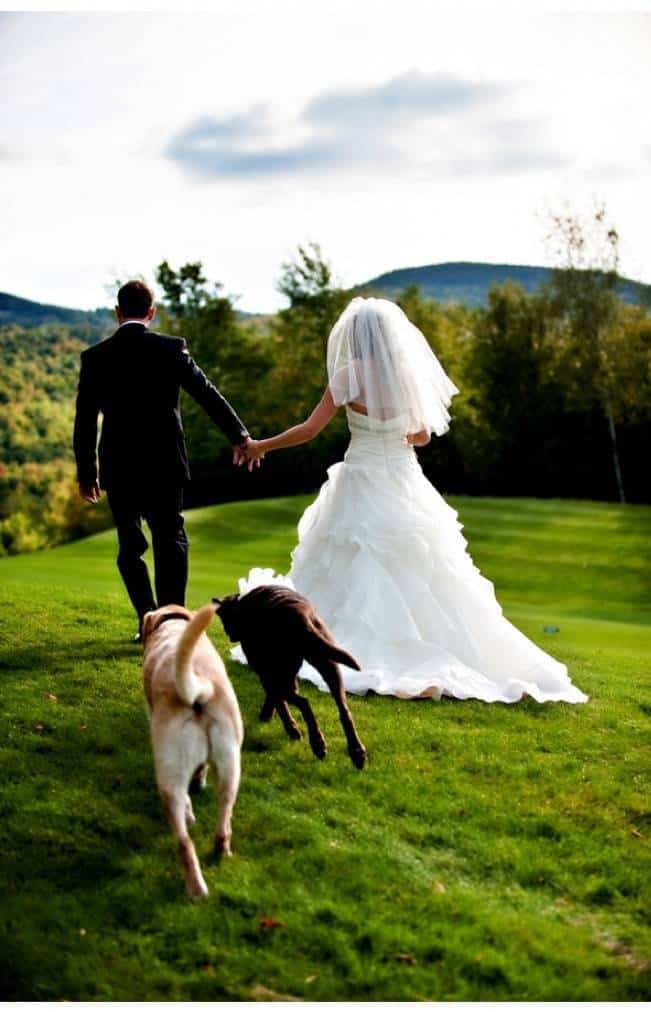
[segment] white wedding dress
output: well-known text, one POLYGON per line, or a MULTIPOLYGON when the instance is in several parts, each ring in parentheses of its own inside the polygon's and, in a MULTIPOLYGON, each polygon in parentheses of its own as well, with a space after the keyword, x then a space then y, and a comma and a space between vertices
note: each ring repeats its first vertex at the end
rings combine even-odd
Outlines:
MULTIPOLYGON (((358 694, 373 692, 405 698, 442 697, 512 703, 527 695, 538 701, 586 702, 587 696, 572 684, 565 667, 529 640, 503 616, 491 583, 483 577, 468 554, 457 515, 424 476, 413 447, 406 442, 407 421, 401 416, 386 420, 374 419, 346 408, 351 440, 344 459, 329 469, 329 477, 298 523, 299 540, 288 576, 275 576, 271 570, 257 568, 239 582, 241 594, 262 583, 279 582, 291 585, 311 600, 339 643, 359 661, 362 671, 341 668, 347 691, 358 694)), ((299 674, 325 691, 326 686, 318 673, 306 663, 299 674)), ((232 655, 244 662, 240 647, 232 655)))

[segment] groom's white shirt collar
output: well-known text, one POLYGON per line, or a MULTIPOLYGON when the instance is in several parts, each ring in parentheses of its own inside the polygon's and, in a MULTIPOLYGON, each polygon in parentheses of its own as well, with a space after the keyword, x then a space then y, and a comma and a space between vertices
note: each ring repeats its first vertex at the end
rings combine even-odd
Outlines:
POLYGON ((121 329, 124 325, 135 323, 142 325, 146 328, 148 323, 143 319, 130 318, 122 321, 119 325, 117 329, 121 329))

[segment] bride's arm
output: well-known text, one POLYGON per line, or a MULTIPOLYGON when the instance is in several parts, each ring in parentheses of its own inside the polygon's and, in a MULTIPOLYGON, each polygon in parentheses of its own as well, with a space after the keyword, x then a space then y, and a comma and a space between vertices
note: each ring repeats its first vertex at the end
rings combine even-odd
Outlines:
POLYGON ((325 390, 320 402, 305 421, 288 429, 281 433, 270 438, 258 440, 251 440, 246 447, 246 456, 250 471, 254 462, 270 451, 302 444, 311 440, 317 436, 333 418, 338 409, 333 400, 329 385, 325 390))

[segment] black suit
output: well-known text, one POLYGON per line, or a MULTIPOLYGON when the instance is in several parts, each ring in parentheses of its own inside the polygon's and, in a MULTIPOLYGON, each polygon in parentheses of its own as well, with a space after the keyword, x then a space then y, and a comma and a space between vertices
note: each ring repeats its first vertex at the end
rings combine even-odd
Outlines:
POLYGON ((118 532, 119 546, 118 565, 130 597, 139 617, 156 606, 143 557, 147 544, 140 525, 144 516, 151 530, 154 551, 158 605, 184 603, 187 578, 187 539, 183 525, 182 506, 183 486, 190 476, 179 405, 180 388, 187 390, 234 445, 243 442, 249 434, 236 413, 190 357, 185 340, 151 332, 142 323, 126 323, 110 338, 82 352, 74 431, 74 446, 79 483, 90 487, 97 479, 97 436, 99 412, 103 415, 99 452, 99 483, 107 492, 118 532))

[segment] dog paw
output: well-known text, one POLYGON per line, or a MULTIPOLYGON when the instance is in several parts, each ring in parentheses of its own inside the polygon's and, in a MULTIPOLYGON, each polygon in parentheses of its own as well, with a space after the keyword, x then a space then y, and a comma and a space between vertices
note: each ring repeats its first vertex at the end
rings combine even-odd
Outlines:
POLYGON ((205 899, 209 894, 209 890, 203 878, 187 883, 187 892, 189 899, 195 902, 205 899))
POLYGON ((310 742, 312 750, 314 754, 317 758, 321 760, 325 759, 327 752, 327 748, 326 743, 324 739, 314 740, 310 742))
POLYGON ((230 838, 217 836, 214 842, 214 853, 216 857, 228 856, 226 857, 232 856, 232 852, 230 842, 230 838))
POLYGON ((349 755, 352 762, 357 769, 363 769, 367 756, 367 752, 362 746, 349 749, 349 755))

